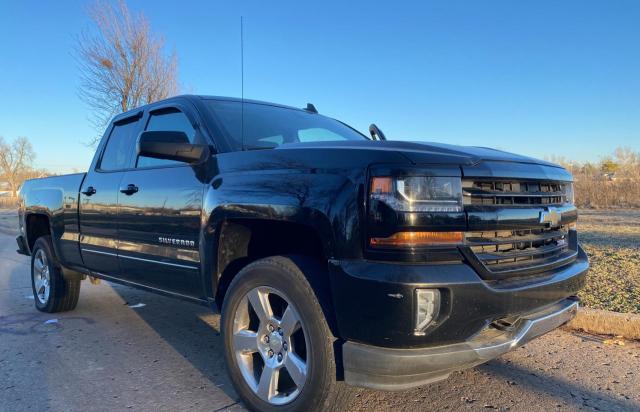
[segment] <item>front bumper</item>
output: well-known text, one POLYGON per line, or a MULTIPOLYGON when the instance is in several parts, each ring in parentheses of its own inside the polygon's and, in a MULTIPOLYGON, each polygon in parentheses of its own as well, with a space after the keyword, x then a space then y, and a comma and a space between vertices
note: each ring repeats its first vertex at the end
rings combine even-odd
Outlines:
POLYGON ((330 261, 330 270, 333 304, 337 329, 335 334, 344 340, 380 347, 413 349, 464 342, 470 339, 495 321, 527 315, 576 295, 584 284, 589 265, 586 254, 580 247, 576 259, 568 265, 538 274, 535 278, 505 285, 484 281, 470 265, 462 262, 441 264, 406 264, 356 260, 330 261), (428 327, 423 337, 415 334, 415 292, 416 288, 429 288, 441 290, 440 316, 428 327))
POLYGON ((401 390, 430 383, 447 378, 451 372, 475 366, 497 357, 519 346, 564 324, 574 317, 577 311, 578 303, 576 299, 566 299, 539 311, 521 316, 509 331, 503 331, 489 326, 473 337, 464 342, 418 349, 398 349, 373 346, 347 341, 343 346, 343 361, 345 381, 350 385, 386 390, 401 390))

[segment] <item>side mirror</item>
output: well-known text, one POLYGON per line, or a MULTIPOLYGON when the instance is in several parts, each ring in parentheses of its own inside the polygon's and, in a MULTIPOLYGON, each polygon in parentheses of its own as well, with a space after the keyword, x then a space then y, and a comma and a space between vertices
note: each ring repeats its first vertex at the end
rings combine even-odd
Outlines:
POLYGON ((208 145, 190 143, 188 137, 184 132, 174 131, 146 131, 141 133, 138 139, 136 147, 138 156, 179 161, 191 164, 199 163, 205 160, 210 154, 208 145))

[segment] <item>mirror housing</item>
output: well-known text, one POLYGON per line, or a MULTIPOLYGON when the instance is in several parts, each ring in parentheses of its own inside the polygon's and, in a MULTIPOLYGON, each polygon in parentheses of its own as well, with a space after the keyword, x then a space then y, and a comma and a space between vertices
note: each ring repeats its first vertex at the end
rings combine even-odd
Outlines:
POLYGON ((193 164, 200 163, 207 159, 210 153, 208 145, 190 143, 188 137, 184 132, 176 131, 144 131, 138 136, 136 151, 139 156, 178 161, 193 164))

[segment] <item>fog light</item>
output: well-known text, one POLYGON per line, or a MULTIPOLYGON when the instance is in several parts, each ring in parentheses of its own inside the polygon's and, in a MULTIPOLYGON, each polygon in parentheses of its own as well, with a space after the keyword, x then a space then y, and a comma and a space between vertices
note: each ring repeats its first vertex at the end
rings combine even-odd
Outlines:
POLYGON ((416 306, 415 333, 417 335, 424 335, 424 332, 429 325, 438 315, 440 307, 440 292, 436 289, 416 289, 416 306))

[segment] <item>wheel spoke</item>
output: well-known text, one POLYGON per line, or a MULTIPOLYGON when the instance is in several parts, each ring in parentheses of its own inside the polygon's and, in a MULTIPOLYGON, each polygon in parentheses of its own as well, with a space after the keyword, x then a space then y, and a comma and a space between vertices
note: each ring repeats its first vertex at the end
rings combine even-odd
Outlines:
POLYGON ((303 360, 294 353, 290 351, 287 355, 284 365, 295 384, 300 388, 304 385, 306 378, 306 370, 307 372, 306 364, 303 360))
POLYGON ((44 269, 44 265, 42 261, 41 257, 37 257, 34 261, 34 265, 36 270, 39 272, 40 272, 44 269))
POLYGON ((279 375, 279 370, 272 367, 265 363, 258 385, 257 392, 258 396, 265 400, 269 401, 276 394, 279 375))
POLYGON ((233 337, 233 341, 234 347, 236 352, 253 353, 258 351, 257 334, 256 332, 246 330, 242 330, 235 333, 233 337))
POLYGON ((261 322, 267 322, 272 316, 272 312, 270 304, 268 300, 268 294, 259 290, 258 288, 257 288, 250 291, 247 296, 252 307, 261 322))
POLYGON ((264 285, 255 287, 244 294, 241 301, 237 306, 233 321, 233 331, 230 344, 236 363, 240 370, 245 381, 251 389, 260 399, 273 405, 281 405, 288 404, 300 394, 306 382, 309 360, 297 353, 296 349, 304 349, 308 342, 303 321, 292 302, 285 294, 271 286, 264 285), (280 380, 281 372, 286 369, 287 379, 280 380), (261 357, 259 361, 257 354, 261 357))
POLYGON ((299 317, 296 311, 293 306, 289 304, 283 314, 280 324, 283 334, 287 340, 296 331, 300 323, 299 317))
POLYGON ((44 284, 44 282, 42 278, 38 277, 34 279, 34 281, 36 293, 40 293, 41 290, 44 284))

